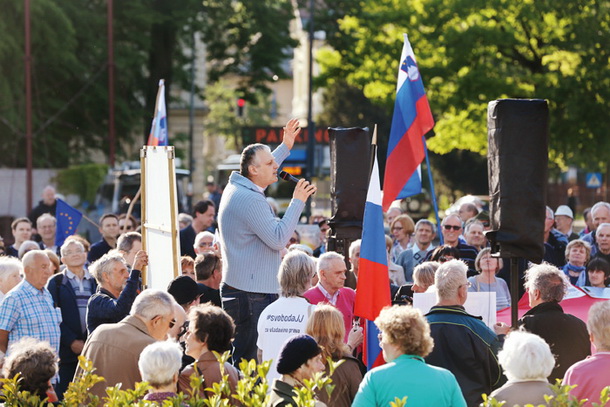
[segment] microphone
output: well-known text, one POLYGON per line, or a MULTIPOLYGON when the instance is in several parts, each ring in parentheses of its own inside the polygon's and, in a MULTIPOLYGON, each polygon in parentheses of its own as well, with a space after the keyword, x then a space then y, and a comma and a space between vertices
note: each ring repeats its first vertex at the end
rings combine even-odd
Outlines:
POLYGON ((290 174, 285 171, 280 171, 278 174, 279 177, 284 180, 289 181, 296 183, 300 182, 299 181, 299 179, 290 174))

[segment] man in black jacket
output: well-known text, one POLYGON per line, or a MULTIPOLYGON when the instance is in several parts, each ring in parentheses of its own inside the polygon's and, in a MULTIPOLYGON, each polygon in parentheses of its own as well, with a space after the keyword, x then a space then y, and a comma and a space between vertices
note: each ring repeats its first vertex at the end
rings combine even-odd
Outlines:
POLYGON ((552 265, 547 263, 530 267, 526 272, 526 278, 525 287, 528 293, 531 308, 519 321, 519 326, 523 326, 526 330, 543 338, 549 345, 553 354, 557 356, 555 367, 549 377, 549 381, 554 384, 557 378, 561 379, 570 366, 590 355, 591 350, 588 331, 584 322, 573 315, 565 314, 559 302, 563 300, 569 286, 567 279, 564 273, 552 265))
POLYGON ((426 363, 447 369, 455 375, 468 406, 478 406, 482 401, 481 394, 490 394, 493 389, 499 387, 502 378, 501 369, 496 356, 499 349, 502 345, 503 337, 510 328, 501 322, 495 325, 493 331, 485 325, 481 318, 467 313, 463 305, 466 301, 470 284, 466 276, 468 268, 465 263, 459 260, 451 260, 442 264, 435 274, 435 280, 437 303, 426 316, 430 325, 431 335, 434 340, 434 349, 426 358, 426 363))

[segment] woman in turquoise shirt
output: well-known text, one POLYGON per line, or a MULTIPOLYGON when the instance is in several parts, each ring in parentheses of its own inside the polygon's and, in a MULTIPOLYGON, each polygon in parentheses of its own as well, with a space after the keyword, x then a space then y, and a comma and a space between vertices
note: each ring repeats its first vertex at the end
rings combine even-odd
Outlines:
POLYGON ((381 331, 380 342, 386 364, 373 369, 367 373, 361 383, 352 407, 388 406, 392 400, 407 398, 408 407, 428 406, 443 407, 465 407, 466 403, 454 375, 445 369, 425 364, 424 358, 432 351, 433 344, 428 323, 419 310, 408 306, 395 306, 382 310, 375 323, 381 331))

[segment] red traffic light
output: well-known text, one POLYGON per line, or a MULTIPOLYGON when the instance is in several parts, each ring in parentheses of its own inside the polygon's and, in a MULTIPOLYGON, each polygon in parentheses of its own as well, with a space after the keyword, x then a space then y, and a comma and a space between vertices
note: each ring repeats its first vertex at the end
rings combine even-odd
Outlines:
POLYGON ((239 98, 237 101, 237 106, 240 107, 244 107, 246 102, 244 98, 239 98))

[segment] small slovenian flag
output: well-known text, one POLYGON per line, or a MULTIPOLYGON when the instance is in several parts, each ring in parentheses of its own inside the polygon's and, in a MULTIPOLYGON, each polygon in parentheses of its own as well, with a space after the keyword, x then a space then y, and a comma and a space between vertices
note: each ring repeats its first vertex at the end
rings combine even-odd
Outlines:
POLYGON ((383 308, 391 304, 387 258, 381 201, 380 180, 377 159, 375 149, 373 149, 375 155, 365 207, 358 278, 354 311, 355 315, 367 319, 364 329, 365 335, 363 357, 368 369, 378 366, 384 363, 377 335, 379 331, 373 322, 383 308))
POLYGON ((62 200, 58 198, 57 201, 55 216, 57 220, 55 244, 57 247, 61 247, 67 237, 73 235, 76 231, 76 229, 82 218, 82 214, 77 210, 62 200))
POLYGON ((156 103, 155 114, 152 123, 148 141, 148 145, 153 146, 168 146, 167 117, 165 99, 165 92, 164 81, 162 78, 159 82, 159 86, 156 103))
POLYGON ((393 201, 421 193, 421 176, 420 165, 425 156, 425 142, 424 135, 433 128, 434 122, 418 67, 408 37, 404 33, 404 43, 398 73, 397 90, 388 148, 383 190, 383 208, 386 212, 393 201))

